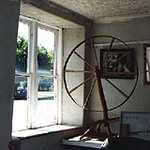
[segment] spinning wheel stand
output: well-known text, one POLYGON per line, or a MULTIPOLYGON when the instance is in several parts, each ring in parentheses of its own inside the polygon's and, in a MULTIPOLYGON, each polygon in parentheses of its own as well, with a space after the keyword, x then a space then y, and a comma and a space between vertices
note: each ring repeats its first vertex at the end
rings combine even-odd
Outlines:
MULTIPOLYGON (((135 61, 135 71, 132 73, 134 77, 132 80, 134 83, 129 92, 130 93, 127 93, 120 88, 114 83, 110 79, 103 77, 102 72, 103 71, 99 64, 100 64, 98 58, 98 54, 95 48, 94 41, 98 39, 106 39, 111 42, 108 45, 106 53, 106 57, 110 57, 108 56, 114 51, 113 46, 117 43, 118 43, 123 46, 123 48, 128 50, 129 48, 127 44, 121 40, 115 37, 107 35, 101 35, 97 36, 93 36, 90 38, 83 41, 76 46, 70 53, 67 58, 65 62, 64 69, 64 83, 67 93, 73 102, 81 108, 85 110, 86 111, 99 112, 103 112, 103 119, 96 122, 96 125, 91 127, 82 135, 80 139, 84 138, 86 136, 97 136, 97 138, 103 139, 114 136, 114 135, 111 130, 110 124, 113 120, 113 122, 119 118, 109 118, 108 112, 116 109, 120 107, 125 103, 126 103, 131 96, 134 92, 137 85, 138 79, 138 68, 136 60, 135 61), (120 95, 124 97, 122 101, 116 106, 114 106, 110 108, 108 108, 108 104, 104 94, 103 88, 102 79, 106 81, 108 83, 116 90, 120 93, 120 95), (84 86, 87 82, 91 81, 91 87, 89 88, 89 92, 86 97, 83 105, 80 105, 74 97, 72 93, 82 86, 84 86), (97 88, 99 95, 99 99, 101 103, 102 107, 102 110, 93 110, 88 108, 90 107, 87 106, 96 83, 97 83, 97 88), (87 79, 76 86, 70 89, 68 85, 67 76, 69 73, 72 74, 80 73, 88 76, 87 79), (91 51, 93 51, 94 56, 94 60, 95 58, 93 65, 86 61, 86 60, 78 51, 79 47, 83 45, 83 44, 87 43, 90 44, 91 51), (67 69, 69 65, 68 65, 71 60, 72 55, 76 55, 83 63, 89 67, 89 69, 87 70, 79 70, 72 68, 67 69)), ((118 59, 119 62, 126 57, 127 57, 127 54, 122 56, 118 59)), ((115 64, 119 63, 117 61, 113 63, 115 64)))

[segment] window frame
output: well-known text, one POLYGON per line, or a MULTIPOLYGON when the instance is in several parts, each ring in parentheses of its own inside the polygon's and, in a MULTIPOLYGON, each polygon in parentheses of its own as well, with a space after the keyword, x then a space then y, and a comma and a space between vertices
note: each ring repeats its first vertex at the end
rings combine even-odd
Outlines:
MULTIPOLYGON (((57 106, 57 117, 56 122, 52 123, 54 124, 50 124, 47 126, 55 125, 59 123, 60 123, 61 111, 61 104, 60 106, 61 96, 62 92, 61 92, 60 88, 62 84, 60 78, 62 78, 62 69, 56 70, 58 69, 57 64, 62 63, 62 52, 60 52, 62 48, 62 29, 45 24, 40 22, 35 19, 28 18, 23 16, 20 16, 19 22, 21 22, 27 24, 28 24, 29 29, 28 38, 28 49, 27 64, 27 68, 26 73, 18 73, 19 76, 27 77, 27 83, 30 85, 27 85, 27 99, 26 99, 28 107, 27 108, 27 113, 28 111, 27 118, 27 126, 25 130, 32 129, 30 128, 35 128, 34 121, 33 117, 34 118, 36 106, 38 101, 38 85, 37 80, 40 75, 38 75, 37 70, 37 53, 36 49, 38 45, 38 28, 43 28, 41 29, 47 30, 51 32, 54 32, 54 72, 52 76, 50 76, 54 78, 54 100, 56 100, 57 106), (59 91, 58 89, 59 87, 59 91)), ((15 72, 15 78, 17 74, 15 72)), ((15 102, 15 97, 14 100, 15 102)))
MULTIPOLYGON (((148 59, 147 57, 147 51, 149 47, 150 49, 150 43, 145 43, 147 44, 143 44, 144 54, 144 84, 146 85, 150 85, 150 79, 148 82, 147 72, 150 72, 150 70, 147 70, 147 66, 146 68, 147 62, 147 58, 149 61, 150 64, 150 56, 148 59)), ((149 49, 149 51, 150 51, 150 50, 149 49)), ((149 76, 149 78, 150 78, 150 77, 149 76)))

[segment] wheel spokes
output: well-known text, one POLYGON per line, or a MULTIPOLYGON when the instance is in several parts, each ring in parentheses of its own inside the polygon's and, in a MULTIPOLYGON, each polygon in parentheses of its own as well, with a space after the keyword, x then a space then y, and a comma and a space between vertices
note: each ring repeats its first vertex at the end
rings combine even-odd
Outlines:
POLYGON ((108 51, 110 51, 112 48, 113 44, 115 40, 115 38, 112 38, 111 43, 110 43, 108 51))
POLYGON ((94 44, 94 40, 92 38, 91 41, 91 47, 94 53, 96 64, 98 67, 99 65, 99 63, 96 51, 94 44))
POLYGON ((96 80, 96 79, 92 81, 91 87, 89 92, 86 98, 85 102, 83 106, 83 108, 85 108, 87 104, 92 93, 95 86, 96 80))
POLYGON ((72 73, 87 73, 92 74, 94 72, 90 71, 82 70, 78 70, 66 69, 65 72, 72 73))
POLYGON ((76 55, 77 56, 82 60, 92 69, 94 69, 94 66, 90 65, 81 55, 74 51, 74 55, 75 53, 76 55))
POLYGON ((128 95, 124 92, 112 82, 110 80, 106 79, 105 80, 110 84, 118 91, 126 98, 130 97, 128 96, 130 95, 128 95))
POLYGON ((69 91, 70 94, 77 89, 87 82, 92 79, 94 75, 91 76, 84 81, 79 84, 75 87, 69 91))

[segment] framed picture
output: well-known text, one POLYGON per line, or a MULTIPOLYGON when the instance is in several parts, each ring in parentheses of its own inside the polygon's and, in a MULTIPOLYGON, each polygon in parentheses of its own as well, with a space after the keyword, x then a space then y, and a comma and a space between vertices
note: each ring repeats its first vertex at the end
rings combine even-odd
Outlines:
POLYGON ((134 49, 111 49, 111 51, 109 51, 106 49, 101 49, 100 52, 100 58, 101 74, 102 78, 110 78, 127 79, 133 79, 135 74, 135 60, 134 49))
POLYGON ((120 132, 120 136, 123 137, 133 137, 140 138, 145 140, 149 140, 150 142, 150 112, 121 112, 121 117, 120 132))

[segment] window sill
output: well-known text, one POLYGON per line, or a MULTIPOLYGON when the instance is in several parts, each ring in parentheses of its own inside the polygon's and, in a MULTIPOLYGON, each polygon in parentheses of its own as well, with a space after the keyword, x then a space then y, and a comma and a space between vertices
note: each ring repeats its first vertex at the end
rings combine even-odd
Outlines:
POLYGON ((52 126, 46 127, 35 129, 30 129, 21 131, 17 131, 12 133, 12 140, 20 139, 24 139, 38 136, 46 134, 55 133, 68 130, 78 129, 81 128, 77 126, 63 125, 56 125, 52 126))

